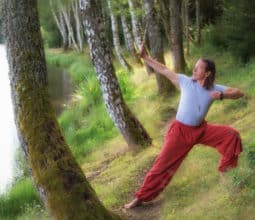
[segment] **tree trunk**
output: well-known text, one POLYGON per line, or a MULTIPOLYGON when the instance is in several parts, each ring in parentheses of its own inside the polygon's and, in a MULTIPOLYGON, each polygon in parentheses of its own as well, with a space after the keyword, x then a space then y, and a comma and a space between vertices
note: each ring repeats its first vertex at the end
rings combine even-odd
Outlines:
POLYGON ((109 11, 111 19, 111 24, 113 39, 114 46, 117 57, 119 61, 122 66, 127 72, 131 72, 132 70, 132 68, 125 59, 122 54, 121 49, 119 35, 117 20, 116 16, 113 14, 112 3, 111 5, 111 0, 107 0, 109 11))
MULTIPOLYGON (((145 40, 146 33, 142 33, 146 31, 146 30, 147 29, 143 30, 141 21, 140 20, 136 15, 135 10, 140 7, 139 2, 138 0, 128 0, 129 8, 131 17, 132 29, 133 34, 135 41, 136 46, 136 50, 138 50, 139 51, 143 42, 146 43, 145 40)), ((146 64, 145 63, 146 70, 148 74, 151 74, 153 72, 152 68, 151 68, 146 64)))
POLYGON ((200 0, 195 0, 196 10, 196 42, 199 46, 201 42, 201 31, 200 16, 200 0))
POLYGON ((138 50, 139 50, 142 43, 144 39, 143 38, 142 24, 141 23, 138 17, 136 16, 135 11, 136 7, 138 7, 138 5, 137 0, 128 0, 130 12, 131 16, 132 30, 135 40, 136 45, 138 50))
POLYGON ((67 27, 69 36, 69 39, 74 48, 78 53, 79 51, 79 49, 74 36, 74 33, 71 20, 70 6, 66 5, 64 6, 61 1, 63 0, 58 0, 59 5, 67 27))
POLYGON ((123 32, 124 37, 125 41, 125 43, 127 50, 131 52, 132 54, 135 51, 133 38, 129 28, 128 25, 127 19, 125 15, 121 15, 121 21, 123 32))
POLYGON ((63 21, 63 17, 61 13, 58 13, 58 14, 57 16, 57 14, 57 12, 55 11, 52 0, 49 0, 51 11, 57 26, 62 37, 63 45, 63 49, 66 50, 67 50, 69 46, 68 43, 68 35, 64 20, 63 21), (59 15, 59 18, 58 16, 58 15, 59 15))
POLYGON ((129 28, 128 25, 127 19, 125 15, 121 15, 121 21, 125 43, 127 50, 129 50, 134 58, 135 58, 135 60, 138 64, 142 64, 140 57, 138 55, 134 46, 134 41, 132 33, 129 28))
POLYGON ((165 32, 167 36, 169 46, 171 47, 170 28, 170 9, 169 9, 170 7, 169 0, 160 0, 159 3, 160 8, 161 18, 163 22, 165 32))
POLYGON ((60 129, 56 117, 49 100, 47 81, 47 71, 42 41, 40 33, 40 28, 36 0, 4 0, 6 44, 10 71, 9 76, 11 83, 12 98, 14 106, 15 118, 21 144, 26 156, 29 165, 32 171, 33 179, 46 206, 54 219, 61 220, 78 219, 76 220, 91 219, 119 219, 119 217, 107 211, 98 199, 95 192, 87 181, 81 169, 73 157, 60 129))
MULTIPOLYGON (((164 64, 165 64, 164 55, 163 41, 159 26, 159 20, 156 9, 155 10, 154 0, 144 0, 144 5, 146 17, 146 23, 149 41, 151 56, 158 61, 164 64)), ((175 91, 175 87, 174 86, 166 77, 156 73, 156 77, 158 86, 158 90, 159 94, 162 94, 169 95, 175 91)))
POLYGON ((81 20, 81 14, 79 10, 79 8, 78 1, 80 0, 74 0, 76 1, 72 2, 72 8, 75 20, 76 28, 76 33, 78 45, 78 50, 79 52, 83 52, 84 35, 82 34, 84 33, 81 20))
POLYGON ((125 104, 119 85, 111 59, 110 52, 109 44, 107 40, 106 35, 105 26, 102 14, 102 9, 100 4, 100 0, 80 0, 80 6, 83 12, 84 16, 84 27, 88 41, 90 52, 91 58, 95 68, 107 110, 115 125, 119 129, 129 146, 147 145, 151 144, 152 141, 147 132, 125 104))
POLYGON ((171 45, 173 60, 174 71, 178 73, 184 73, 185 68, 185 64, 183 48, 182 35, 181 15, 181 2, 178 0, 170 0, 170 21, 171 37, 170 35, 171 41, 171 45))
POLYGON ((183 22, 184 33, 186 41, 186 55, 188 56, 190 53, 190 41, 189 24, 189 0, 184 0, 182 4, 183 8, 182 6, 183 22))

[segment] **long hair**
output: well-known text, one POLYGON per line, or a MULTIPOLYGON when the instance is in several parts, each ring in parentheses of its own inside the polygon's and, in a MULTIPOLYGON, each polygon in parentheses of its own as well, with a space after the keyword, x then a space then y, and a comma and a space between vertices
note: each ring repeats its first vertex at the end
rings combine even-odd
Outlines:
POLYGON ((211 60, 206 58, 201 58, 201 59, 206 65, 205 71, 208 72, 210 71, 210 73, 208 77, 206 79, 204 83, 203 87, 208 90, 212 88, 214 84, 215 79, 216 69, 214 61, 211 60))

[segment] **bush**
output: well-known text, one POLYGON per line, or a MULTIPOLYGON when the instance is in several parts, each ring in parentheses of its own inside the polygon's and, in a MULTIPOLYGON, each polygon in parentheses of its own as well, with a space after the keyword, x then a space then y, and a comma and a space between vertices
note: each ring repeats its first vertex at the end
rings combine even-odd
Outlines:
POLYGON ((255 23, 255 2, 247 0, 232 0, 228 1, 225 1, 225 9, 222 18, 214 28, 213 33, 212 40, 216 46, 217 45, 224 46, 228 48, 234 56, 240 58, 241 61, 245 62, 249 61, 250 58, 255 55, 255 29, 250 27, 254 27, 255 23))
POLYGON ((255 144, 254 144, 248 148, 247 154, 247 158, 249 166, 254 169, 255 167, 255 144))
POLYGON ((26 207, 34 204, 38 204, 42 206, 42 203, 39 197, 39 196, 33 186, 31 179, 27 178, 20 180, 13 185, 5 194, 1 195, 0 200, 0 219, 13 219, 17 216, 23 213, 24 213, 26 207))

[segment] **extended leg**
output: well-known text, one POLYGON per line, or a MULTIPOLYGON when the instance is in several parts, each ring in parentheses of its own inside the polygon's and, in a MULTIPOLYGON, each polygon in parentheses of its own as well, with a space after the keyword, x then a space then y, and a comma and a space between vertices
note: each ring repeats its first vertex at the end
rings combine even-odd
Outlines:
POLYGON ((179 132, 180 130, 178 126, 174 125, 168 131, 165 138, 164 144, 160 153, 156 159, 151 169, 147 173, 140 189, 135 192, 134 205, 138 201, 149 201, 155 198, 167 185, 171 179, 185 157, 192 147, 187 140, 187 138, 183 137, 183 134, 179 132))
POLYGON ((242 145, 240 137, 239 132, 234 129, 234 128, 227 126, 219 125, 207 124, 204 135, 203 136, 199 141, 199 143, 203 144, 208 145, 217 149, 218 151, 222 156, 219 164, 218 169, 221 172, 226 172, 228 169, 233 168, 237 166, 238 159, 238 155, 242 152, 242 145))

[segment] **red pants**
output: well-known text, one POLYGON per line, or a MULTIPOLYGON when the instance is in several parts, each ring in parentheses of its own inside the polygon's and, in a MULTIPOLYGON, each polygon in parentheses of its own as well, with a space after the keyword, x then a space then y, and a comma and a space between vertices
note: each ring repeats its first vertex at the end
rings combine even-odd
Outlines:
POLYGON ((225 172, 229 169, 237 166, 238 156, 242 150, 242 146, 239 133, 234 129, 228 126, 217 125, 209 124, 205 122, 198 126, 187 126, 175 120, 168 129, 165 137, 164 144, 160 153, 154 162, 152 167, 147 174, 142 185, 139 190, 135 192, 135 196, 142 201, 149 201, 155 198, 168 184, 185 157, 195 144, 201 144, 208 145, 217 149, 222 156, 218 168, 219 172, 225 172))

